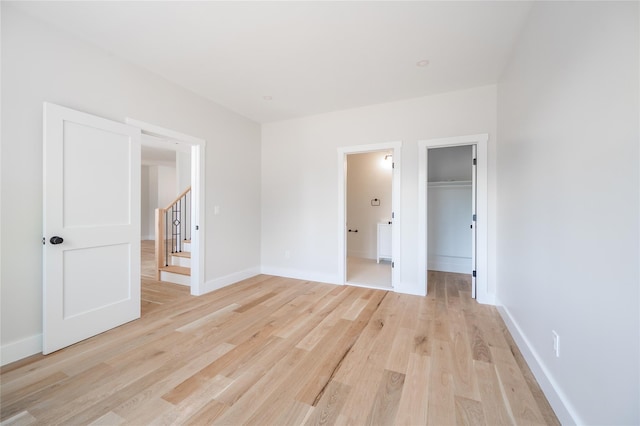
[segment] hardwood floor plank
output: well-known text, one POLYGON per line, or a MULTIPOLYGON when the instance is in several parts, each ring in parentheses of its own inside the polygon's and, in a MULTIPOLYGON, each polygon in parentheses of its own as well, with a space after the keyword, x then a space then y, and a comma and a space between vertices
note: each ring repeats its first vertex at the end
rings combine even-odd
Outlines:
POLYGON ((385 369, 377 392, 374 398, 374 402, 366 422, 367 425, 383 425, 392 424, 395 418, 399 404, 400 399, 405 380, 405 374, 385 369))
POLYGON ((301 349, 294 349, 285 353, 282 358, 266 375, 261 378, 237 401, 214 422, 217 424, 229 424, 233 425, 245 422, 253 416, 256 411, 260 410, 263 406, 272 407, 280 402, 282 396, 286 393, 285 390, 290 389, 290 384, 295 376, 291 374, 286 374, 297 370, 297 367, 307 354, 301 349))
POLYGON ((404 384, 401 397, 399 403, 398 411, 394 424, 399 425, 420 425, 427 424, 428 419, 427 414, 428 404, 424 402, 429 400, 429 386, 425 384, 425 378, 430 377, 430 357, 411 352, 409 356, 409 360, 406 371, 404 384))
POLYGON ((474 367, 478 380, 484 417, 488 424, 497 425, 508 425, 515 424, 515 420, 512 417, 506 402, 502 394, 501 389, 493 363, 479 362, 474 362, 474 367))
POLYGON ((141 425, 150 424, 176 407, 174 405, 156 396, 151 395, 153 391, 149 392, 144 392, 144 395, 134 397, 127 400, 113 411, 125 420, 125 424, 130 425, 141 425))
POLYGON ((110 411, 88 424, 90 426, 112 426, 124 424, 127 421, 113 412, 110 411))
POLYGON ((28 426, 32 425, 37 424, 37 419, 30 414, 30 413, 26 411, 22 411, 7 419, 2 421, 0 425, 5 426, 28 426))
POLYGON ((200 327, 210 327, 213 321, 217 319, 221 319, 226 320, 240 305, 233 303, 204 316, 194 321, 176 329, 176 331, 183 332, 189 332, 194 330, 200 327))
POLYGON ((191 425, 196 426, 212 424, 213 421, 217 418, 229 408, 229 406, 220 402, 216 400, 212 400, 207 403, 184 422, 187 425, 191 425))
POLYGON ((473 369, 473 361, 470 343, 468 339, 467 326, 464 317, 461 312, 455 312, 450 315, 451 323, 450 329, 451 333, 451 346, 452 356, 451 363, 454 382, 455 396, 461 396, 478 401, 480 399, 476 376, 473 369))
MULTIPOLYGON (((314 407, 308 405, 298 401, 294 400, 290 404, 286 405, 281 408, 281 414, 277 416, 273 424, 278 425, 303 425, 314 410, 314 407)), ((256 426, 262 426, 265 424, 258 422, 256 426)))
POLYGON ((180 425, 186 423, 189 419, 198 414, 217 396, 233 383, 233 379, 220 375, 216 375, 205 382, 199 392, 192 393, 175 405, 175 409, 169 411, 162 415, 158 420, 158 424, 173 424, 180 425))
POLYGON ((482 405, 479 401, 459 396, 455 396, 455 409, 456 425, 483 425, 487 424, 485 420, 482 405))
POLYGON ((555 426, 559 426, 560 424, 548 401, 542 392, 537 381, 533 375, 520 351, 509 332, 504 322, 501 322, 501 328, 506 342, 512 355, 522 374, 544 420, 544 424, 555 426))
POLYGON ((47 356, 34 356, 0 369, 0 420, 3 424, 152 424, 227 424, 231 425, 366 424, 559 424, 553 412, 494 307, 480 305, 470 298, 470 280, 464 275, 429 271, 430 294, 426 297, 404 295, 381 290, 317 283, 262 274, 199 297, 191 296, 186 286, 168 285, 143 276, 143 317, 47 356))
POLYGON ((355 324, 347 320, 340 320, 334 327, 334 331, 325 340, 325 344, 321 344, 322 350, 314 351, 313 356, 309 356, 307 368, 310 377, 304 381, 304 385, 297 394, 295 399, 312 406, 315 406, 328 384, 333 378, 336 372, 341 366, 344 359, 348 354, 350 349, 353 345, 360 331, 360 324, 355 324))
POLYGON ((399 327, 392 344, 392 348, 404 348, 400 350, 391 350, 385 365, 386 369, 405 374, 411 352, 405 349, 412 346, 414 335, 414 331, 403 327, 399 327))
POLYGON ((3 405, 9 405, 34 393, 55 385, 69 378, 69 376, 62 372, 58 371, 35 382, 31 383, 26 383, 24 384, 19 381, 15 381, 7 385, 2 385, 1 398, 3 405))
POLYGON ((449 341, 434 340, 432 349, 431 364, 429 380, 429 386, 435 391, 430 391, 428 397, 428 424, 441 425, 446 425, 455 424, 455 414, 454 381, 452 371, 452 356, 449 341))
POLYGON ((162 414, 174 405, 160 397, 173 389, 187 377, 191 376, 235 347, 227 343, 223 343, 200 354, 195 347, 187 349, 196 356, 191 359, 184 357, 166 365, 155 373, 142 378, 123 391, 111 397, 119 400, 107 401, 109 406, 118 404, 114 410, 117 414, 131 422, 139 424, 145 424, 152 420, 147 417, 149 412, 162 414))
POLYGON ((532 395, 521 371, 509 350, 498 348, 491 348, 495 363, 497 373, 507 400, 516 423, 521 424, 544 425, 544 420, 532 395))
POLYGON ((18 399, 14 402, 6 405, 2 401, 2 413, 0 418, 3 420, 23 411, 27 411, 40 421, 41 416, 59 407, 57 399, 57 395, 61 394, 65 395, 65 399, 72 400, 82 397, 85 393, 92 389, 95 383, 108 379, 113 376, 115 372, 111 366, 105 364, 101 364, 76 376, 58 383, 54 386, 49 386, 38 391, 31 393, 24 398, 18 399))
POLYGON ((331 425, 336 423, 339 414, 350 391, 350 387, 339 382, 335 381, 331 381, 328 385, 326 390, 311 415, 307 420, 305 424, 310 425, 331 425))

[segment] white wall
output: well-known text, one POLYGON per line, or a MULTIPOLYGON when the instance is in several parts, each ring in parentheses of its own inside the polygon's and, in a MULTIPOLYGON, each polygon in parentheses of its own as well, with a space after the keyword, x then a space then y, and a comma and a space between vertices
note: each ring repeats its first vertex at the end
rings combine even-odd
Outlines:
MULTIPOLYGON (((418 283, 417 234, 417 140, 482 133, 489 133, 489 209, 491 217, 495 215, 495 165, 496 86, 486 86, 468 90, 377 105, 267 124, 262 126, 262 271, 337 283, 341 282, 338 272, 338 225, 338 163, 337 148, 342 147, 402 140, 401 239, 401 259, 400 282, 395 290, 409 293, 424 294, 424 283, 418 283), (288 250, 290 257, 284 256, 288 250)), ((490 217, 489 229, 489 257, 493 259, 495 223, 490 217)), ((489 270, 490 281, 495 278, 489 270)))
POLYGON ((188 187, 191 186, 191 152, 186 152, 176 151, 176 162, 177 184, 177 195, 183 191, 188 187))
POLYGON ((639 15, 638 2, 535 2, 528 22, 498 88, 498 297, 503 313, 563 424, 640 424, 639 225, 639 15), (560 335, 560 358, 554 357, 552 329, 560 335))
POLYGON ((151 185, 150 168, 149 166, 142 166, 141 169, 141 240, 150 240, 155 238, 155 219, 151 213, 155 204, 154 198, 157 192, 149 190, 151 187, 156 185, 151 185))
POLYGON ((470 226, 472 213, 472 188, 471 183, 461 184, 441 183, 439 184, 430 184, 428 190, 428 269, 447 272, 470 274, 472 270, 472 243, 470 226))
POLYGON ((386 223, 391 220, 392 202, 392 178, 391 159, 385 161, 384 156, 390 152, 370 152, 372 153, 353 154, 347 155, 347 227, 359 232, 347 232, 347 255, 361 258, 376 259, 377 253, 377 223, 386 223), (379 199, 379 206, 372 206, 371 200, 379 199))
POLYGON ((158 195, 157 200, 157 205, 154 209, 158 207, 166 207, 175 199, 179 192, 177 185, 177 181, 176 168, 168 166, 150 166, 157 170, 157 175, 158 177, 156 190, 158 195))
POLYGON ((1 52, 2 56, 2 164, 1 177, 2 217, 1 325, 2 363, 40 351, 42 296, 42 101, 51 102, 121 122, 128 116, 206 140, 206 217, 205 280, 217 283, 227 282, 258 272, 260 261, 260 129, 259 125, 97 48, 14 10, 8 2, 2 2, 1 52), (220 215, 212 215, 214 205, 220 205, 220 215))
POLYGON ((157 165, 142 166, 141 175, 141 197, 142 201, 141 206, 141 238, 145 240, 155 240, 155 209, 167 207, 176 197, 179 193, 177 185, 177 171, 176 167, 157 165))

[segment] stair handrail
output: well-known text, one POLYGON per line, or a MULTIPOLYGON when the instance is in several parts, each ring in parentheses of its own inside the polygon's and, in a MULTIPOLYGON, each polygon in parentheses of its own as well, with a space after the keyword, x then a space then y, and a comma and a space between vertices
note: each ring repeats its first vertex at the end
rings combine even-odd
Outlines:
POLYGON ((176 204, 180 201, 180 199, 184 197, 186 195, 191 191, 191 186, 189 186, 172 201, 163 209, 161 209, 165 211, 170 209, 176 204))
MULTIPOLYGON (((155 242, 156 268, 156 279, 160 281, 160 274, 161 268, 167 266, 168 251, 167 228, 168 222, 166 218, 167 212, 176 212, 176 205, 191 192, 191 186, 189 186, 164 208, 157 208, 155 211, 156 237, 155 242)), ((181 245, 179 250, 175 250, 175 244, 181 244, 179 241, 174 242, 173 238, 176 232, 171 232, 171 240, 172 252, 181 251, 181 245)), ((184 220, 188 222, 190 221, 190 212, 184 215, 184 220)), ((190 209, 190 205, 186 205, 186 209, 190 209)), ((182 216, 182 212, 180 212, 181 218, 182 216)))

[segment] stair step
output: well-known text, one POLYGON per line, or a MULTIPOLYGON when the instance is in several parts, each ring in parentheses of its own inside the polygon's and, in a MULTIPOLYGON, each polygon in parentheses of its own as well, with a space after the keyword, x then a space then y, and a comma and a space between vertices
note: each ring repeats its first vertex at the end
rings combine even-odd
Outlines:
POLYGON ((186 267, 173 265, 171 265, 160 268, 160 271, 162 271, 183 275, 190 276, 190 268, 186 267))
POLYGON ((171 255, 171 256, 187 258, 191 258, 191 252, 183 251, 184 252, 179 252, 169 254, 171 255))

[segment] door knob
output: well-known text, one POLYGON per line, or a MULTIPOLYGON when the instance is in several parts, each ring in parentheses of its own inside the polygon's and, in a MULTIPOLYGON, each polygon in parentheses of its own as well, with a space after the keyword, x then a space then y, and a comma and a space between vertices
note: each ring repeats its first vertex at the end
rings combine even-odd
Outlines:
POLYGON ((60 244, 64 241, 62 237, 56 236, 52 236, 50 240, 50 243, 55 245, 60 244))

